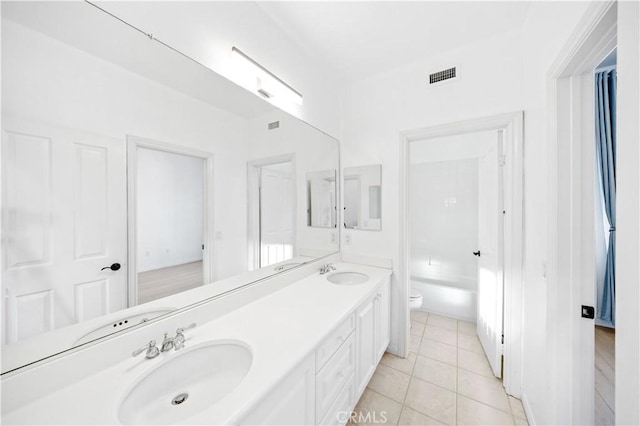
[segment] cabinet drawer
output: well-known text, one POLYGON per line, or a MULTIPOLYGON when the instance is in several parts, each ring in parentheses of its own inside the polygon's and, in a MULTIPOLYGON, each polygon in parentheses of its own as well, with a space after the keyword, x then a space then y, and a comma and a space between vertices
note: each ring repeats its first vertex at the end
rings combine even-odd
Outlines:
POLYGON ((316 420, 318 421, 323 418, 333 403, 348 381, 353 381, 353 377, 355 370, 355 339, 352 333, 347 340, 331 358, 316 376, 316 420))
POLYGON ((332 334, 327 337, 316 351, 316 373, 320 370, 329 359, 349 336, 355 328, 355 314, 352 314, 330 333, 332 334))
POLYGON ((346 424, 351 414, 351 411, 355 402, 355 384, 354 375, 352 375, 334 402, 324 415, 324 417, 319 424, 325 426, 342 426, 346 424))

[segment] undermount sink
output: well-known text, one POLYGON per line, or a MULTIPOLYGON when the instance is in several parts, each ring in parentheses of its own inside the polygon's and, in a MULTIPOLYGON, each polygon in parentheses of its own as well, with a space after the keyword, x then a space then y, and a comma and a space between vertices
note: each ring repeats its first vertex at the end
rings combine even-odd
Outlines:
POLYGON ((357 272, 337 272, 328 276, 327 280, 334 284, 345 285, 355 285, 364 283, 369 280, 369 276, 365 274, 357 272))
MULTIPOLYGON (((212 341, 183 350, 160 355, 170 357, 141 378, 128 392, 121 403, 118 412, 118 417, 122 424, 179 424, 185 419, 213 405, 227 395, 241 383, 251 368, 253 356, 250 348, 240 341, 212 341)), ((144 361, 153 362, 158 359, 144 361)))

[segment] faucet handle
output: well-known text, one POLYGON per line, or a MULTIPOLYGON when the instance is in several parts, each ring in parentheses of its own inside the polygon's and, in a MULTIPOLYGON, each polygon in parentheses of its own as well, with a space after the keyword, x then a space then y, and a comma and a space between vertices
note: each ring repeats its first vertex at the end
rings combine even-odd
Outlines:
POLYGON ((177 333, 181 333, 180 334, 187 330, 191 329, 196 327, 197 324, 194 322, 185 327, 182 327, 177 329, 177 333))
POLYGON ((332 270, 336 270, 332 263, 327 263, 329 264, 322 265, 320 270, 320 274, 324 274, 328 273, 332 270))
POLYGON ((179 350, 183 348, 184 347, 185 337, 183 333, 187 330, 195 327, 197 323, 192 323, 186 327, 176 329, 176 335, 174 339, 174 346, 175 350, 179 350))
POLYGON ((151 340, 147 344, 131 353, 133 357, 139 356, 142 352, 146 351, 146 353, 145 357, 148 359, 154 358, 159 355, 159 350, 156 346, 156 342, 155 340, 151 340))

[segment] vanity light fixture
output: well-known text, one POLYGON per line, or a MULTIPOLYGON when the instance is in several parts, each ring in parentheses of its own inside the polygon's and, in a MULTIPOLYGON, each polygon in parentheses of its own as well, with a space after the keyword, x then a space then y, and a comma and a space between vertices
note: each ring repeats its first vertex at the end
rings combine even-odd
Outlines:
POLYGON ((243 52, 234 46, 232 49, 232 56, 238 73, 238 77, 242 82, 241 84, 248 89, 257 93, 267 99, 273 98, 277 100, 286 99, 302 106, 303 100, 302 94, 293 88, 243 52))

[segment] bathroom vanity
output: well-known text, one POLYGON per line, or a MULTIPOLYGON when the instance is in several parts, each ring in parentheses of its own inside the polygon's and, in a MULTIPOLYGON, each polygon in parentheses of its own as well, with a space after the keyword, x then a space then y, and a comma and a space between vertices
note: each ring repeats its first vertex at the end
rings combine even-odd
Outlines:
MULTIPOLYGON (((134 358, 130 353, 155 336, 159 344, 162 336, 158 331, 169 327, 160 320, 151 332, 144 327, 61 358, 3 379, 3 424, 344 424, 372 375, 389 342, 390 270, 354 264, 338 263, 335 270, 321 276, 316 265, 308 265, 306 277, 185 332, 185 349, 167 351, 152 359, 145 359, 144 354, 134 358), (56 389, 34 399, 29 396, 31 390, 49 377, 65 375, 65 370, 74 366, 73 357, 85 356, 116 358, 109 367, 75 379, 73 374, 56 389), (346 272, 355 272, 367 276, 366 282, 334 284, 328 278, 346 272), (126 342, 133 342, 134 335, 138 341, 136 346, 121 347, 126 342), (142 408, 160 403, 157 409, 150 410, 142 408), (218 380, 200 379, 222 374, 218 380), (141 390, 150 379, 154 385, 141 390), (211 363, 218 366, 209 372, 211 363), (219 389, 230 384, 234 388, 219 389)), ((171 318, 174 324, 191 323, 190 310, 171 318)), ((226 302, 224 298, 210 303, 209 311, 226 302)), ((270 281, 280 280, 284 277, 272 277, 270 281)))

